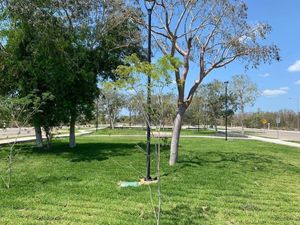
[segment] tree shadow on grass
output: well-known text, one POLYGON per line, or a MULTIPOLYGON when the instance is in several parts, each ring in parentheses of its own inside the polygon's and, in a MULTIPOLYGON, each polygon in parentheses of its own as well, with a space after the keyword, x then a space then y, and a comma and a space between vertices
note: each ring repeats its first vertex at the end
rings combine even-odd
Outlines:
POLYGON ((288 170, 293 171, 300 174, 300 169, 294 165, 288 164, 284 162, 278 158, 273 156, 262 154, 248 153, 226 152, 219 152, 213 151, 215 152, 205 152, 200 155, 193 156, 185 155, 182 157, 183 159, 177 162, 182 165, 182 168, 187 167, 193 167, 204 166, 209 164, 213 164, 219 166, 225 167, 229 167, 235 165, 241 165, 245 166, 249 165, 256 170, 263 169, 270 169, 275 167, 284 170, 288 170))
POLYGON ((160 176, 169 176, 178 172, 186 168, 192 168, 209 166, 213 166, 221 169, 226 168, 228 169, 240 166, 252 171, 270 171, 276 168, 282 171, 288 171, 296 173, 300 173, 300 167, 284 162, 277 157, 271 156, 272 155, 249 153, 227 152, 221 152, 213 151, 211 152, 207 152, 199 153, 198 155, 192 154, 187 155, 187 154, 181 156, 177 163, 175 167, 170 167, 160 176))
POLYGON ((267 155, 260 155, 252 153, 246 153, 226 152, 206 152, 204 153, 203 153, 199 156, 195 156, 195 155, 191 157, 187 155, 182 156, 184 159, 179 161, 179 163, 187 163, 196 165, 201 166, 208 163, 212 163, 231 162, 236 162, 249 161, 265 163, 272 163, 277 158, 267 155))
POLYGON ((162 211, 162 215, 165 219, 166 224, 173 224, 171 225, 180 224, 186 224, 195 225, 206 224, 204 223, 215 216, 216 212, 208 206, 196 206, 194 207, 190 205, 186 204, 179 204, 174 207, 168 210, 164 210, 162 211))
POLYGON ((71 162, 84 162, 82 161, 88 162, 96 160, 97 161, 101 161, 109 159, 110 157, 121 156, 129 156, 138 152, 136 146, 138 145, 144 147, 146 143, 121 143, 123 142, 117 143, 79 143, 75 148, 71 149, 68 146, 65 142, 57 142, 53 144, 52 149, 46 150, 28 146, 26 147, 21 147, 24 154, 50 155, 55 155, 59 156, 63 158, 67 158, 71 162))

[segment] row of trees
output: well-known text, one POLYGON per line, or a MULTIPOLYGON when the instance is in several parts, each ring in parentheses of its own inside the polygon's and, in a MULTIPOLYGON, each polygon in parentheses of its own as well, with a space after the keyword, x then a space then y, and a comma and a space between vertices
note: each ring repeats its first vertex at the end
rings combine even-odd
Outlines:
MULTIPOLYGON (((96 101, 97 106, 95 116, 99 118, 94 122, 109 124, 110 128, 114 129, 116 122, 126 123, 128 126, 137 125, 146 125, 145 119, 143 114, 146 103, 146 97, 145 92, 141 91, 137 93, 127 95, 123 92, 116 89, 102 89, 99 97, 96 101)), ((174 94, 170 93, 160 93, 159 95, 155 94, 151 95, 152 120, 153 124, 158 124, 155 120, 156 111, 161 110, 158 102, 159 98, 163 101, 165 107, 163 111, 162 122, 162 126, 168 125, 172 124, 174 118, 175 112, 176 99, 174 94)))
MULTIPOLYGON (((245 113, 245 107, 254 105, 256 99, 260 94, 256 84, 252 82, 249 76, 245 75, 235 75, 229 82, 228 93, 227 97, 228 101, 228 109, 227 114, 229 117, 229 124, 233 126, 241 126, 244 134, 244 127, 257 128, 265 128, 269 122, 272 128, 276 126, 276 118, 280 117, 280 127, 288 129, 296 129, 298 122, 297 114, 290 110, 281 110, 277 112, 263 112, 259 110, 256 112, 249 112, 245 113)), ((201 85, 195 94, 194 99, 184 118, 183 124, 195 125, 207 127, 213 125, 217 131, 217 125, 224 125, 224 118, 226 113, 225 106, 225 84, 217 80, 213 80, 212 82, 205 85, 201 85)), ((127 96, 114 89, 103 93, 105 97, 101 105, 102 122, 109 122, 110 126, 113 128, 116 121, 129 124, 130 127, 133 124, 144 124, 145 122, 142 113, 142 109, 141 102, 146 105, 146 96, 141 92, 134 95, 127 96), (127 110, 128 115, 121 114, 121 110, 127 110)), ((165 106, 162 125, 171 125, 175 116, 174 108, 176 104, 176 96, 171 93, 166 94, 154 95, 152 97, 153 118, 156 110, 160 109, 156 104, 157 98, 161 98, 165 106)))
POLYGON ((228 111, 226 112, 226 103, 225 83, 215 80, 210 83, 206 85, 201 85, 199 89, 195 94, 193 103, 191 105, 190 109, 187 113, 187 115, 199 124, 204 124, 205 126, 209 124, 214 126, 216 130, 220 119, 225 117, 226 113, 229 117, 233 117, 234 114, 237 110, 239 113, 239 124, 242 128, 242 133, 244 133, 244 123, 245 107, 253 105, 255 103, 255 99, 259 96, 259 91, 255 83, 252 82, 249 76, 245 75, 235 75, 229 83, 227 98, 228 111))
MULTIPOLYGON (((206 127, 213 124, 216 130, 220 120, 226 115, 225 104, 225 83, 215 80, 205 85, 201 85, 195 94, 193 102, 187 112, 184 119, 183 123, 196 125, 200 126, 200 124, 206 127)), ((109 122, 111 128, 114 128, 114 126, 116 119, 120 119, 120 114, 123 109, 128 111, 129 116, 124 118, 122 122, 126 122, 131 125, 134 118, 134 123, 138 124, 142 124, 146 123, 143 119, 141 103, 146 105, 146 97, 142 91, 132 96, 128 96, 115 89, 109 89, 107 90, 102 90, 102 94, 100 100, 101 109, 99 113, 105 117, 109 122)), ((232 118, 235 112, 239 110, 239 125, 244 126, 244 115, 245 107, 249 105, 253 105, 257 96, 260 94, 256 86, 247 75, 234 75, 229 85, 227 98, 228 102, 228 109, 227 114, 232 118)), ((169 92, 168 94, 152 95, 152 101, 153 118, 155 119, 155 110, 161 110, 156 104, 158 98, 162 98, 165 106, 162 125, 172 125, 175 114, 176 96, 169 92)), ((106 122, 103 118, 101 122, 106 122)))
MULTIPOLYGON (((74 125, 78 117, 88 118, 98 94, 97 80, 109 78, 116 81, 117 75, 113 70, 118 65, 122 64, 125 56, 134 52, 142 56, 141 27, 147 27, 141 16, 142 9, 137 10, 144 1, 111 0, 107 1, 99 0, 55 1, 25 0, 11 1, 1 1, 1 47, 0 51, 1 95, 23 97, 32 94, 43 102, 39 111, 35 113, 31 122, 36 129, 38 143, 41 142, 40 133, 42 126, 51 141, 51 128, 62 123, 70 123, 70 146, 75 147, 74 125)), ((242 1, 218 0, 201 1, 163 0, 155 0, 154 14, 156 18, 153 22, 152 31, 156 47, 160 55, 178 60, 171 60, 173 79, 176 83, 177 97, 169 164, 174 165, 178 157, 178 149, 181 127, 184 117, 204 79, 213 71, 226 66, 235 61, 239 60, 249 66, 257 67, 260 63, 271 62, 274 58, 279 60, 278 49, 275 45, 266 45, 260 41, 265 39, 272 28, 268 24, 260 23, 252 25, 247 22, 247 7, 242 1), (186 85, 188 80, 197 78, 189 90, 186 85), (199 71, 191 70, 191 64, 196 67, 199 71)))
POLYGON ((47 147, 51 146, 52 131, 53 127, 68 123, 70 127, 70 147, 75 147, 75 123, 79 117, 87 120, 91 118, 94 106, 94 101, 99 95, 99 89, 97 83, 101 80, 109 78, 116 79, 116 75, 113 70, 122 63, 125 56, 134 53, 142 54, 140 29, 132 20, 138 13, 136 9, 122 1, 117 0, 107 1, 95 0, 61 1, 20 0, 16 1, 1 1, 0 25, 1 29, 0 36, 1 43, 0 48, 0 93, 6 99, 16 98, 21 99, 31 96, 32 102, 27 105, 29 111, 35 112, 29 122, 35 127, 37 147, 43 147, 42 128, 45 132, 47 139, 47 147), (35 104, 37 100, 41 103, 36 111, 37 104, 35 104))
MULTIPOLYGON (((255 112, 250 112, 245 114, 244 117, 244 123, 246 127, 255 128, 264 128, 268 127, 268 122, 270 125, 270 129, 274 129, 277 127, 276 119, 280 117, 280 122, 278 126, 281 129, 293 130, 297 130, 299 129, 298 124, 299 118, 300 120, 299 113, 297 116, 297 113, 291 110, 284 109, 277 112, 266 112, 259 110, 255 112)), ((239 115, 235 115, 232 119, 232 125, 234 126, 238 124, 237 121, 239 121, 239 115)))

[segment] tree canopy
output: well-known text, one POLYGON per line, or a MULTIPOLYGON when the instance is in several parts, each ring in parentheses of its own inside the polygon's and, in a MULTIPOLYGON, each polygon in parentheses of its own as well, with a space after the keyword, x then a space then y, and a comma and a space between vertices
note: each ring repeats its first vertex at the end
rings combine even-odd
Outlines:
POLYGON ((271 28, 268 24, 259 22, 252 25, 247 20, 247 6, 243 1, 219 0, 193 1, 195 0, 157 0, 154 12, 156 19, 153 25, 152 30, 155 42, 157 47, 163 55, 169 55, 178 57, 183 61, 183 66, 174 71, 174 78, 177 84, 178 98, 177 103, 178 105, 177 114, 175 118, 171 148, 170 164, 172 165, 176 162, 178 155, 178 147, 181 125, 183 116, 191 103, 197 89, 204 79, 213 71, 223 67, 239 59, 247 67, 251 66, 256 67, 263 63, 279 60, 279 48, 275 45, 268 45, 263 42, 267 37, 271 30, 271 28), (193 79, 194 83, 188 90, 186 84, 188 79, 193 79), (197 68, 195 74, 192 74, 191 66, 197 68))
MULTIPOLYGON (((1 59, 0 78, 3 83, 0 88, 2 94, 23 97, 29 94, 33 94, 41 98, 45 92, 50 96, 39 112, 34 114, 32 122, 35 126, 42 126, 51 137, 51 128, 60 124, 70 122, 70 126, 74 128, 76 119, 80 115, 84 115, 88 118, 92 116, 92 108, 94 104, 94 100, 98 95, 98 88, 97 84, 100 80, 109 78, 117 79, 114 69, 122 62, 125 56, 134 52, 142 53, 140 31, 130 18, 137 13, 135 9, 118 0, 108 2, 99 0, 75 1, 56 1, 23 0, 19 1, 7 1, 2 3, 0 20, 1 28, 1 48, 0 55, 1 59)), ((74 136, 74 129, 72 131, 74 136)))

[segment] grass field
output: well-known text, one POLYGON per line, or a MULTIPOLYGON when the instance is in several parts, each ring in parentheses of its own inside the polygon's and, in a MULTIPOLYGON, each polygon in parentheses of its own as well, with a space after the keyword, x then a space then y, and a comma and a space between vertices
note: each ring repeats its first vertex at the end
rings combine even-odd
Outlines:
MULTIPOLYGON (((10 190, 0 187, 0 224, 151 224, 155 223, 147 185, 134 188, 121 188, 117 186, 119 180, 136 181, 144 174, 145 160, 144 152, 135 147, 138 144, 144 147, 144 139, 124 137, 104 137, 86 136, 77 138, 78 144, 77 149, 70 150, 67 146, 67 140, 62 139, 55 142, 52 150, 40 152, 29 144, 21 145, 14 166, 13 186, 10 190)), ((300 149, 252 141, 229 141, 205 139, 190 139, 184 138, 181 142, 179 163, 173 167, 168 167, 168 148, 162 149, 162 220, 162 224, 259 224, 300 224, 300 149)), ((0 148, 0 160, 1 174, 4 168, 4 159, 7 153, 5 148, 0 148)), ((152 191, 155 196, 156 185, 152 185, 152 191)))
MULTIPOLYGON (((96 134, 107 135, 145 135, 146 133, 146 129, 140 128, 136 128, 126 129, 118 128, 116 129, 102 129, 97 131, 96 134)), ((217 133, 213 130, 207 130, 201 129, 198 131, 197 129, 191 130, 193 129, 183 129, 181 132, 182 135, 214 135, 217 133)), ((171 132, 171 129, 162 129, 161 132, 171 132)), ((155 131, 154 129, 153 131, 155 131)))

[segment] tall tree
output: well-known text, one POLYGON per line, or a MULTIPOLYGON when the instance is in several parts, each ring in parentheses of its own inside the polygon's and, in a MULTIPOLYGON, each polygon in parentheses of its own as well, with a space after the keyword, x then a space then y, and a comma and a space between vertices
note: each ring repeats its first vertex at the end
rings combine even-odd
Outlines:
POLYGON ((2 62, 1 78, 13 81, 7 90, 7 94, 12 94, 21 98, 31 94, 38 98, 42 98, 46 94, 51 97, 46 100, 38 112, 33 115, 31 123, 35 126, 38 146, 42 146, 41 127, 42 125, 46 133, 49 147, 51 139, 51 127, 58 125, 65 113, 61 113, 64 99, 59 95, 66 85, 70 74, 67 69, 65 58, 65 54, 67 43, 69 42, 68 37, 63 35, 64 33, 63 24, 57 20, 55 16, 51 15, 45 6, 45 2, 37 1, 30 1, 9 1, 5 8, 1 12, 1 25, 3 26, 2 39, 5 43, 3 46, 4 57, 2 62), (22 7, 27 4, 28 3, 27 7, 22 7))
MULTIPOLYGON (((217 127, 219 122, 219 119, 223 118, 226 114, 231 115, 235 110, 236 112, 236 98, 231 91, 227 94, 227 98, 228 110, 226 113, 225 98, 226 98, 225 93, 225 84, 217 80, 213 80, 213 81, 205 85, 201 85, 201 86, 198 90, 195 96, 199 98, 200 96, 200 103, 198 107, 200 108, 200 113, 203 109, 203 111, 207 111, 206 117, 204 120, 212 125, 214 125, 215 130, 217 131, 217 127)), ((197 101, 192 103, 194 104, 198 102, 197 101)), ((195 112, 199 114, 197 111, 195 112)))
POLYGON ((44 105, 42 110, 34 116, 32 121, 36 128, 37 139, 41 139, 41 126, 43 126, 47 136, 51 140, 51 127, 64 123, 70 123, 70 147, 75 147, 75 123, 78 116, 83 114, 88 118, 91 114, 93 101, 98 94, 97 82, 100 78, 104 79, 110 77, 115 79, 116 75, 113 71, 122 61, 125 56, 133 52, 141 51, 139 29, 130 19, 137 12, 132 8, 125 5, 123 1, 113 0, 108 2, 99 0, 75 1, 37 1, 22 0, 20 1, 9 1, 4 7, 1 23, 6 27, 3 37, 6 41, 2 55, 8 51, 8 56, 1 73, 10 78, 17 74, 18 82, 12 82, 14 87, 10 86, 10 91, 19 95, 33 92, 39 95, 47 91, 54 97, 44 105))
POLYGON ((190 106, 186 113, 184 121, 188 120, 190 124, 197 124, 198 128, 198 132, 200 128, 200 124, 203 124, 205 129, 206 128, 208 120, 208 111, 207 102, 208 96, 207 87, 204 85, 200 85, 194 96, 193 101, 190 106))
POLYGON ((240 0, 233 1, 229 0, 209 0, 205 1, 183 0, 157 0, 154 12, 157 18, 154 23, 152 30, 157 46, 163 54, 181 58, 183 62, 183 67, 175 70, 174 74, 177 85, 178 96, 177 105, 177 111, 174 123, 170 154, 169 164, 174 165, 178 157, 178 147, 182 120, 185 113, 190 104, 197 89, 202 82, 212 71, 225 66, 237 60, 244 62, 248 65, 256 67, 262 62, 269 62, 274 59, 279 59, 278 52, 278 48, 274 45, 263 45, 260 41, 266 38, 271 29, 270 25, 263 23, 258 23, 254 25, 250 25, 247 21, 247 6, 240 0), (188 91, 187 89, 187 80, 196 78, 194 83, 188 91), (191 65, 198 68, 197 74, 192 74, 191 65))
POLYGON ((117 91, 116 89, 107 87, 101 91, 102 96, 101 100, 104 111, 109 120, 110 128, 113 129, 115 128, 115 122, 121 111, 125 106, 125 99, 124 95, 117 91))
POLYGON ((259 93, 257 86, 254 82, 252 82, 249 76, 245 75, 237 75, 233 76, 232 81, 230 84, 230 88, 232 93, 236 96, 236 101, 238 110, 240 110, 240 121, 242 128, 242 134, 244 134, 244 122, 245 106, 248 105, 253 105, 259 93))
POLYGON ((77 74, 77 79, 74 83, 73 88, 68 93, 70 101, 70 130, 69 147, 75 147, 75 122, 78 115, 83 113, 89 115, 93 105, 93 101, 98 95, 96 84, 97 80, 110 78, 115 80, 117 75, 113 72, 116 67, 121 64, 124 57, 134 52, 141 53, 141 45, 140 32, 137 26, 133 22, 131 18, 138 15, 136 9, 127 4, 122 0, 112 0, 108 1, 96 0, 89 0, 85 1, 80 1, 70 2, 61 0, 57 6, 57 12, 64 21, 69 30, 72 32, 74 39, 73 45, 80 50, 74 52, 75 59, 70 57, 74 64, 74 74, 77 74), (80 54, 82 49, 88 52, 80 54), (84 55, 77 60, 76 57, 84 55))

